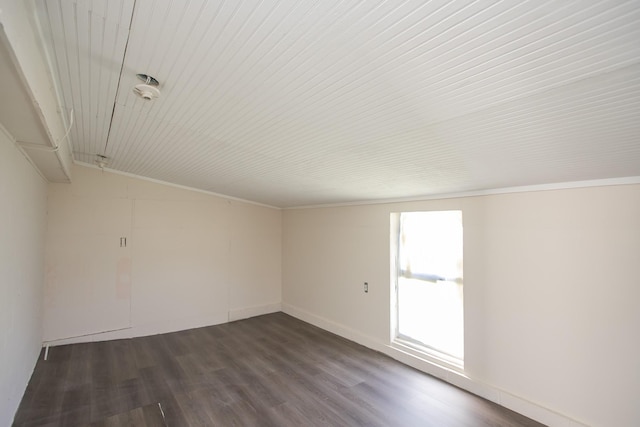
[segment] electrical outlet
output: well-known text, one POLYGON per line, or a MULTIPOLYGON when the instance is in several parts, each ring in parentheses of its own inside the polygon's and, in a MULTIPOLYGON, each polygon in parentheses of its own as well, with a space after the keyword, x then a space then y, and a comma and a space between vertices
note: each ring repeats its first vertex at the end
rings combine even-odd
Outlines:
POLYGON ((364 282, 364 292, 367 293, 368 293, 369 287, 368 282, 364 282))

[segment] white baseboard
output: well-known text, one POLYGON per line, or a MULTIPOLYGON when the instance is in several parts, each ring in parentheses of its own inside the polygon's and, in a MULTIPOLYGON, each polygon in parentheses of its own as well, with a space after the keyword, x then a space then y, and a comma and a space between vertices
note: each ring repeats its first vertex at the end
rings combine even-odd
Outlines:
POLYGON ((234 309, 229 310, 228 318, 229 322, 249 318, 266 314, 275 313, 281 311, 281 302, 257 306, 234 309))
POLYGON ((353 329, 347 327, 291 305, 284 302, 281 304, 283 312, 320 328, 358 343, 364 346, 377 351, 384 352, 383 348, 384 346, 378 341, 353 329))
POLYGON ((385 354, 405 364, 500 405, 551 427, 586 427, 586 425, 559 413, 490 385, 469 377, 460 372, 440 366, 430 361, 401 350, 350 328, 289 304, 282 302, 282 311, 287 314, 367 347, 385 354))
POLYGON ((137 325, 110 331, 102 331, 85 335, 44 341, 42 346, 55 346, 79 343, 106 341, 110 340, 123 339, 167 333, 196 328, 215 325, 281 311, 281 302, 235 309, 231 309, 227 312, 216 313, 204 316, 191 317, 137 325))
POLYGON ((90 342, 96 342, 130 338, 168 333, 226 323, 229 321, 229 315, 226 311, 202 316, 197 316, 143 324, 135 325, 131 327, 110 331, 97 332, 80 336, 58 339, 48 340, 43 342, 43 346, 56 346, 70 344, 90 342))

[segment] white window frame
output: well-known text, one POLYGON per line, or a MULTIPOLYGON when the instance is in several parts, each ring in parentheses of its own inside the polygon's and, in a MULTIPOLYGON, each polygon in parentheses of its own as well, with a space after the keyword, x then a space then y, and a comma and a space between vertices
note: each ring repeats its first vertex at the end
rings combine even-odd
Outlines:
MULTIPOLYGON (((464 360, 438 350, 416 340, 414 340, 399 333, 398 279, 400 276, 400 219, 402 213, 412 211, 392 212, 390 218, 390 281, 391 285, 390 300, 390 338, 391 346, 396 349, 412 355, 418 358, 442 367, 459 372, 464 372, 464 360)), ((464 312, 464 300, 463 302, 463 314, 464 312)), ((462 211, 459 209, 449 209, 455 210, 462 211)))

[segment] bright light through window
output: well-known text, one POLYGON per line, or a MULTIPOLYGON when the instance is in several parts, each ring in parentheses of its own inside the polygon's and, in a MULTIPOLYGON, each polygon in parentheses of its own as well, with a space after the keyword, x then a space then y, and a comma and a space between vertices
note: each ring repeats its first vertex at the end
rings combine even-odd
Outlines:
POLYGON ((462 362, 464 353, 463 324, 463 242, 462 211, 438 211, 436 212, 405 212, 400 215, 397 288, 398 314, 397 334, 399 338, 452 357, 462 362))

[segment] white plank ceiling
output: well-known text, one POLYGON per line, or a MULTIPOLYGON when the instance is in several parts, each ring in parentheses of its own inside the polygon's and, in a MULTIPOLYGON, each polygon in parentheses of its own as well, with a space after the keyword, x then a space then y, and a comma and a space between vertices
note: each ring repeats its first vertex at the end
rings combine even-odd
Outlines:
POLYGON ((76 111, 72 138, 75 160, 93 164, 97 154, 108 155, 111 169, 280 207, 411 197, 526 185, 610 178, 640 176, 640 1, 515 1, 196 0, 36 0, 37 14, 64 109, 76 111), (132 94, 137 72, 152 75, 160 81, 161 98, 145 102, 132 94))

